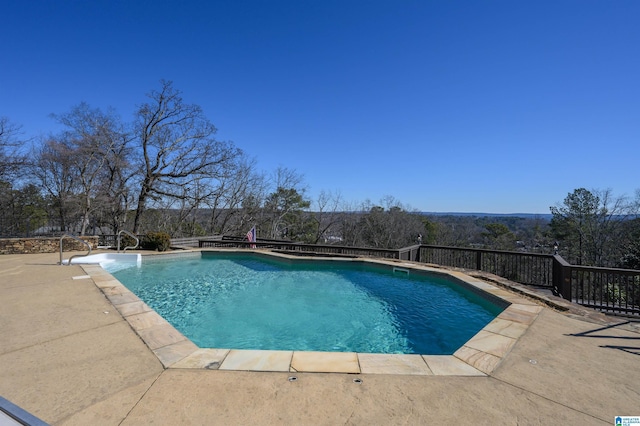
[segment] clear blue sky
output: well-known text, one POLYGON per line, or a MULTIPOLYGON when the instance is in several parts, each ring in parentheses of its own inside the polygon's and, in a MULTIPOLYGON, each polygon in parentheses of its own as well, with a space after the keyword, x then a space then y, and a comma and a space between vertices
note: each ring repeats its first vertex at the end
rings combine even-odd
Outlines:
POLYGON ((616 195, 633 195, 640 183, 640 1, 634 0, 517 0, 448 0, 390 1, 362 0, 178 1, 158 0, 26 1, 0 0, 0 114, 23 126, 26 136, 41 136, 60 130, 48 114, 63 113, 82 101, 104 109, 111 106, 127 121, 150 90, 159 88, 159 79, 172 80, 186 102, 200 105, 219 130, 218 139, 234 141, 268 173, 283 165, 304 175, 312 197, 322 190, 339 191, 348 202, 378 201, 388 194, 416 210, 445 212, 544 213, 578 187, 612 189, 616 195))

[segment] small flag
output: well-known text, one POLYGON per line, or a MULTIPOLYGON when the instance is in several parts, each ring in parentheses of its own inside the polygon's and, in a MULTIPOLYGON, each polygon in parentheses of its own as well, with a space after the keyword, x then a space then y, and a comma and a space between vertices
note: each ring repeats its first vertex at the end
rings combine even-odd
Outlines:
MULTIPOLYGON (((255 226, 251 228, 251 229, 246 235, 249 242, 256 242, 257 238, 257 236, 255 226)), ((251 244, 250 247, 252 248, 256 248, 256 246, 255 244, 251 244)))

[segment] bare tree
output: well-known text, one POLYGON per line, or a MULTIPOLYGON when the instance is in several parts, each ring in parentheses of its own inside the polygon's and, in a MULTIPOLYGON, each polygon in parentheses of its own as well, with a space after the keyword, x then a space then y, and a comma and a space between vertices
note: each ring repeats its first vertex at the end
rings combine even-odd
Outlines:
POLYGON ((431 219, 434 226, 434 239, 436 244, 441 245, 457 247, 466 247, 475 242, 480 236, 482 229, 475 222, 475 218, 471 218, 464 216, 436 216, 431 219))
POLYGON ((112 233, 117 234, 120 230, 125 229, 127 220, 127 213, 133 203, 131 187, 131 183, 134 179, 137 171, 129 159, 133 157, 133 150, 130 142, 130 136, 127 132, 123 131, 114 135, 113 143, 108 146, 105 158, 104 170, 101 181, 101 185, 98 197, 99 215, 99 224, 107 226, 112 233))
POLYGON ((363 245, 381 248, 398 248, 415 242, 418 233, 422 231, 422 224, 415 225, 411 215, 401 204, 391 196, 385 196, 378 205, 374 205, 368 199, 363 205, 362 210, 368 212, 360 218, 359 226, 362 228, 361 235, 363 245))
POLYGON ((362 207, 355 202, 352 201, 345 204, 341 215, 341 219, 335 228, 338 232, 338 237, 341 244, 348 246, 356 246, 361 245, 362 239, 362 227, 359 226, 361 217, 366 213, 362 211, 362 207))
POLYGON ((219 180, 219 186, 206 201, 207 206, 211 209, 208 231, 215 234, 223 234, 228 233, 241 235, 253 226, 256 219, 260 213, 260 205, 266 191, 266 180, 264 175, 256 171, 256 161, 242 155, 238 159, 235 166, 225 178, 219 180))
POLYGON ((78 201, 81 214, 80 234, 84 236, 90 223, 92 214, 95 209, 93 201, 99 197, 100 191, 113 185, 109 181, 113 177, 106 165, 117 162, 121 168, 124 163, 119 159, 113 159, 114 155, 123 150, 126 142, 119 119, 112 110, 106 113, 97 108, 93 109, 85 103, 81 103, 65 114, 52 116, 67 128, 58 138, 60 143, 68 147, 71 153, 70 157, 63 160, 71 163, 76 170, 76 174, 78 190, 78 201))
POLYGON ((53 138, 46 141, 34 155, 35 161, 32 168, 34 175, 50 200, 52 209, 59 222, 60 232, 68 231, 77 212, 77 202, 76 198, 78 185, 77 174, 77 169, 70 160, 73 156, 73 148, 59 140, 53 138))
POLYGON ((273 192, 279 188, 295 189, 299 193, 303 194, 308 190, 304 182, 304 175, 295 170, 286 167, 280 166, 271 174, 270 178, 273 192))
POLYGON ((19 171, 20 167, 26 165, 26 156, 19 151, 24 143, 20 137, 22 133, 21 126, 13 123, 6 117, 0 117, 0 180, 4 180, 8 178, 19 171))
POLYGON ((158 199, 164 197, 180 199, 185 197, 185 189, 201 178, 215 178, 221 174, 225 164, 239 156, 239 151, 231 143, 214 140, 216 128, 204 115, 199 106, 184 103, 178 91, 174 89, 170 81, 162 81, 160 90, 151 92, 148 96, 150 100, 138 108, 135 130, 136 141, 141 155, 140 162, 141 178, 133 229, 134 233, 140 233, 141 219, 149 200, 158 199))
POLYGON ((321 239, 326 243, 332 237, 337 237, 337 235, 328 235, 330 229, 334 228, 342 220, 343 202, 342 197, 340 193, 334 193, 322 190, 315 201, 315 208, 311 216, 314 223, 315 233, 312 243, 317 244, 321 239))

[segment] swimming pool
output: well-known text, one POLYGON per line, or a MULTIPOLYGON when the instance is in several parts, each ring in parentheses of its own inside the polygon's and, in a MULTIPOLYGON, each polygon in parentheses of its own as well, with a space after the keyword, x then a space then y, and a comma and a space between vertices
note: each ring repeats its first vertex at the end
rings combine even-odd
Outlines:
POLYGON ((158 261, 145 259, 142 266, 113 271, 113 275, 199 347, 220 348, 408 354, 451 354, 499 314, 506 305, 493 303, 450 278, 430 273, 417 273, 408 269, 374 265, 357 261, 319 261, 300 259, 281 259, 259 254, 204 252, 200 255, 173 261, 158 261))

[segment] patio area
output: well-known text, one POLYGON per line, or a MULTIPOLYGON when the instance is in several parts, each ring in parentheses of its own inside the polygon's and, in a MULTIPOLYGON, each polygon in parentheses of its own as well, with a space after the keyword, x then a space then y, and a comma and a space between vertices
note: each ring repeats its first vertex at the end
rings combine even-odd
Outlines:
POLYGON ((80 266, 57 266, 58 254, 0 255, 0 395, 46 422, 54 425, 223 424, 414 424, 456 423, 461 424, 554 424, 612 425, 616 416, 640 416, 640 324, 623 318, 607 317, 575 306, 564 313, 546 306, 501 362, 488 376, 364 374, 233 371, 165 367, 80 266))

